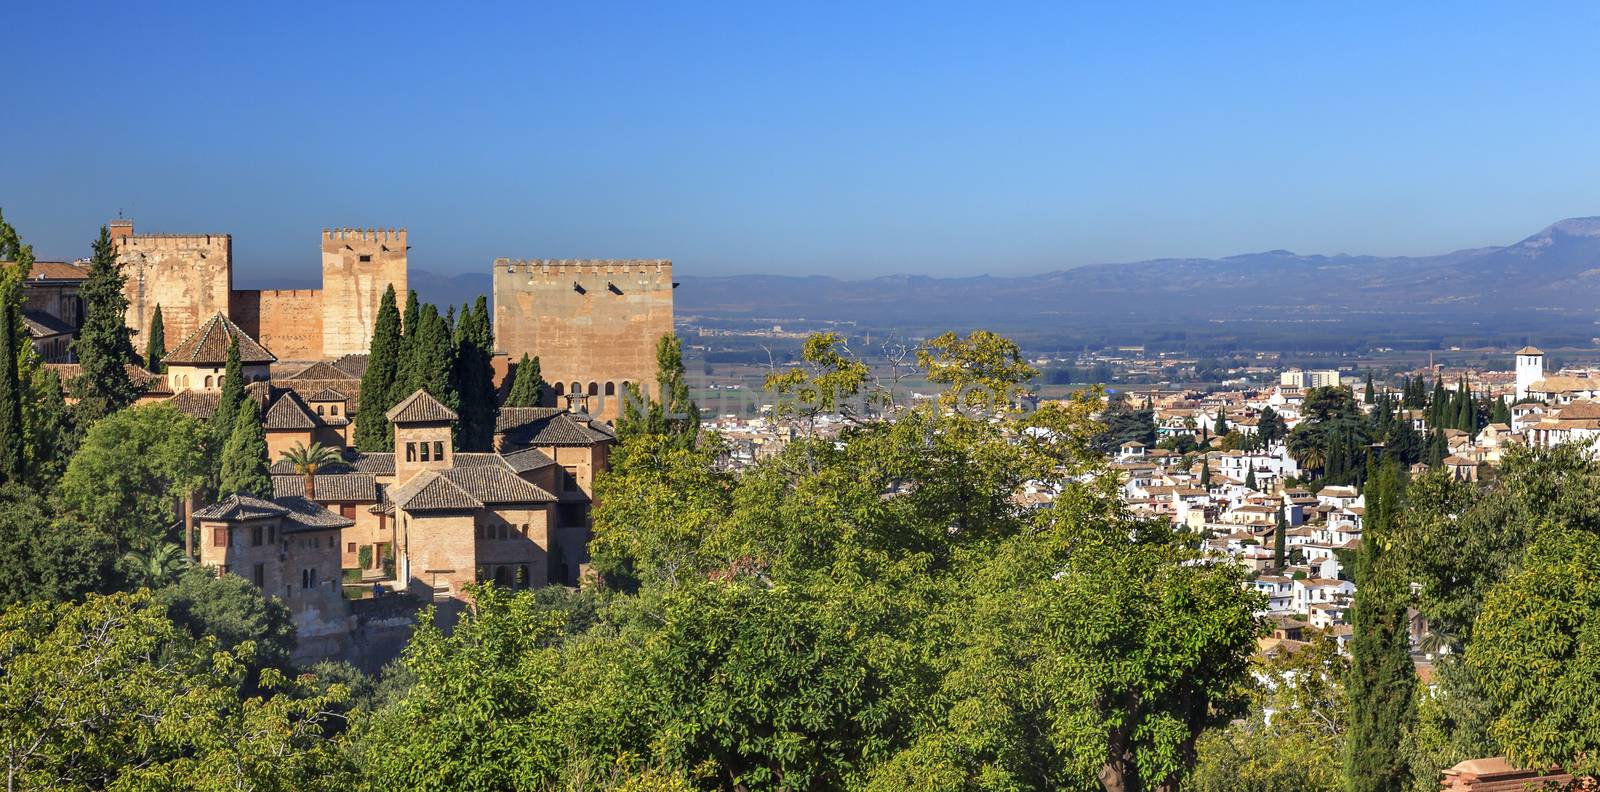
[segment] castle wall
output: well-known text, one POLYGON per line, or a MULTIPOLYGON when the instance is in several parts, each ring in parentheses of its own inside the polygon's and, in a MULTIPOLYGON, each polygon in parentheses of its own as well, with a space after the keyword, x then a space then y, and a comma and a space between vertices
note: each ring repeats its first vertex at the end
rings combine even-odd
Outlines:
POLYGON ((321 290, 236 290, 231 293, 229 316, 238 326, 264 346, 282 361, 298 360, 303 361, 324 359, 324 308, 321 290))
POLYGON ((407 233, 405 229, 347 229, 324 229, 322 236, 322 259, 323 283, 320 319, 322 337, 321 356, 332 359, 348 353, 368 353, 379 303, 387 286, 393 285, 400 305, 404 305, 407 287, 407 233))
POLYGON ((613 419, 620 411, 622 382, 632 382, 655 396, 655 349, 658 338, 673 331, 672 264, 666 260, 513 260, 497 259, 493 266, 494 329, 497 348, 515 362, 525 353, 540 357, 543 379, 568 391, 575 382, 587 393, 592 382, 601 399, 590 399, 590 408, 600 420, 613 419))
POLYGON ((148 325, 157 305, 162 307, 166 349, 172 349, 215 312, 229 312, 232 280, 231 259, 231 236, 224 234, 201 235, 119 235, 112 240, 127 280, 124 289, 129 305, 126 314, 127 325, 136 332, 134 345, 141 350, 146 343, 148 325))

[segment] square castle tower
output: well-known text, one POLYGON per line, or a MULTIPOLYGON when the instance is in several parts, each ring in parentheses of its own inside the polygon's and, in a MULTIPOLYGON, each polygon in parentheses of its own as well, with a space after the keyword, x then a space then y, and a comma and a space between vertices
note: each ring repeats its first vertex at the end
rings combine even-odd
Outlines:
POLYGON ((209 317, 220 311, 282 360, 317 360, 368 351, 381 295, 391 284, 403 301, 407 286, 407 233, 405 229, 323 229, 321 241, 322 289, 238 290, 233 288, 231 236, 226 234, 134 234, 132 221, 116 220, 109 225, 113 244, 126 277, 127 323, 137 334, 135 345, 142 348, 156 307, 161 307, 166 348, 173 349, 209 317))

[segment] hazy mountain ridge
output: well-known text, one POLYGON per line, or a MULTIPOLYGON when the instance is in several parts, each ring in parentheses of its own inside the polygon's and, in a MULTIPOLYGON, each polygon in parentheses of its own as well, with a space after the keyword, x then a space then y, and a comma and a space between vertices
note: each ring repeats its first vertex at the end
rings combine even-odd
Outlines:
MULTIPOLYGON (((719 318, 850 320, 874 325, 924 323, 1007 326, 1056 321, 1137 320, 1143 318, 1207 320, 1388 314, 1471 320, 1538 311, 1560 311, 1588 316, 1600 308, 1600 217, 1565 219, 1513 244, 1416 257, 1302 254, 1279 249, 1217 258, 1171 258, 1087 266, 1023 276, 974 275, 943 278, 903 273, 850 281, 821 275, 777 275, 695 276, 679 263, 677 314, 719 318)), ((490 290, 489 273, 443 275, 413 268, 410 283, 424 300, 456 306, 490 290)))

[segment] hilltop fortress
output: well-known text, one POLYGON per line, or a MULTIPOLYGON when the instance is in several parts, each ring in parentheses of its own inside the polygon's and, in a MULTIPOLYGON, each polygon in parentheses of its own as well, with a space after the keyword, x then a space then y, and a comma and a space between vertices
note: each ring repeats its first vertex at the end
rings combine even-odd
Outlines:
MULTIPOLYGON (((403 302, 408 284, 406 229, 323 229, 321 236, 322 289, 242 290, 233 288, 232 236, 225 234, 135 234, 132 220, 111 221, 110 234, 126 278, 127 324, 138 333, 135 344, 142 347, 157 305, 161 307, 166 348, 173 349, 219 311, 281 361, 314 361, 368 353, 380 299, 391 284, 403 302)), ((624 384, 633 382, 654 396, 656 340, 673 330, 672 262, 665 260, 514 260, 502 258, 493 262, 492 303, 497 352, 509 359, 496 368, 503 372, 525 354, 540 357, 543 376, 552 385, 545 401, 556 406, 572 394, 597 417, 616 417, 624 384)))

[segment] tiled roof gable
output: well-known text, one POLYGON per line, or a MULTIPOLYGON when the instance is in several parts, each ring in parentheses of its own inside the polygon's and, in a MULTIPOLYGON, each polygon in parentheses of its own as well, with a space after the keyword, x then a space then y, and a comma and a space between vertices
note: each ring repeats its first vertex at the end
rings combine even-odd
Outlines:
POLYGON ((455 412, 440 402, 425 390, 420 388, 388 411, 385 416, 392 423, 400 424, 411 423, 437 423, 457 420, 458 416, 455 412))
POLYGON ((227 359, 227 354, 232 338, 237 337, 239 341, 241 361, 246 364, 260 364, 276 362, 277 358, 221 313, 217 312, 181 342, 163 360, 168 363, 195 365, 224 365, 227 359))

